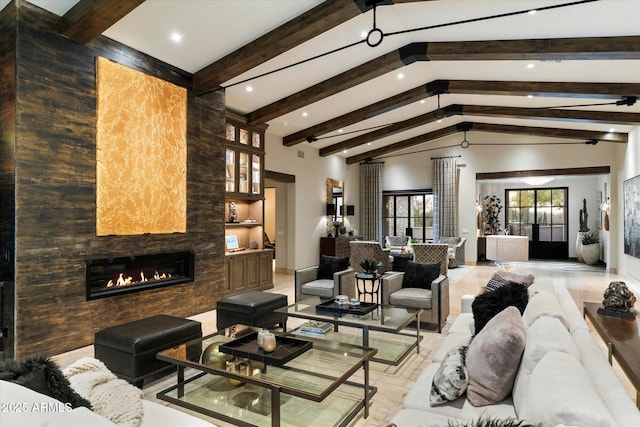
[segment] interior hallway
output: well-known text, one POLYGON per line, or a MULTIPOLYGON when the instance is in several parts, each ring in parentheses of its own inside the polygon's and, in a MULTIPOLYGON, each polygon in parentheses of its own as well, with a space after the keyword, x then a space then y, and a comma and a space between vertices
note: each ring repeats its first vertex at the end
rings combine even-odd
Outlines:
MULTIPOLYGON (((360 414, 350 426, 356 427, 369 426, 384 427, 401 408, 405 393, 421 372, 430 363, 432 353, 439 348, 443 335, 426 329, 422 333, 424 338, 420 347, 420 354, 414 354, 406 359, 399 367, 371 363, 371 383, 378 387, 378 392, 373 398, 369 417, 365 421, 360 414)), ((638 284, 628 278, 607 272, 602 266, 590 266, 580 263, 568 261, 545 261, 511 263, 518 274, 534 274, 536 282, 545 281, 566 285, 580 309, 583 301, 601 302, 604 291, 611 281, 621 280, 626 282, 630 289, 638 296, 640 295, 638 284)), ((492 264, 479 264, 475 266, 465 266, 449 270, 451 314, 443 331, 444 334, 460 311, 460 301, 463 294, 478 294, 482 285, 486 284, 497 267, 492 264)), ((294 275, 275 274, 274 279, 274 287, 271 292, 286 294, 290 303, 294 302, 294 275)), ((145 385, 144 390, 145 398, 155 400, 156 393, 175 383, 175 375, 171 375, 145 385)), ((56 356, 54 360, 64 367, 81 357, 93 355, 93 346, 89 346, 56 356)), ((215 310, 190 317, 201 322, 204 334, 208 334, 216 331, 215 310)), ((614 361, 614 368, 630 395, 635 401, 636 393, 614 361)), ((596 342, 600 345, 602 352, 606 355, 606 348, 599 336, 593 331, 596 342)), ((229 425, 216 420, 210 420, 217 425, 225 426, 229 425)), ((289 319, 290 328, 297 319, 289 319)))

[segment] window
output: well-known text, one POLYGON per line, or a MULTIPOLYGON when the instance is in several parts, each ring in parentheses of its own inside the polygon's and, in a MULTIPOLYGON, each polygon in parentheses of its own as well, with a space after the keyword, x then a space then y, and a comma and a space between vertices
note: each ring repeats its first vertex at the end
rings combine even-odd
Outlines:
POLYGON ((431 191, 409 191, 407 192, 387 192, 383 193, 383 235, 400 236, 410 235, 419 242, 431 241, 433 237, 433 197, 431 191))
POLYGON ((534 223, 538 228, 538 235, 535 240, 543 242, 567 242, 567 188, 546 188, 540 189, 506 190, 508 204, 507 209, 507 226, 510 234, 528 236, 530 240, 534 240, 534 223))

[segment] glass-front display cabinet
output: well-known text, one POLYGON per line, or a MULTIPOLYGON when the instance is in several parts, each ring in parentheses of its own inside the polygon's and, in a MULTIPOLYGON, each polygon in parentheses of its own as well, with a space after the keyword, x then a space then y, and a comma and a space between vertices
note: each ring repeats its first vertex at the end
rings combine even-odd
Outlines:
POLYGON ((228 197, 245 197, 251 199, 261 199, 263 195, 264 157, 264 128, 253 128, 234 120, 227 118, 225 136, 227 141, 226 146, 226 175, 225 190, 228 197))

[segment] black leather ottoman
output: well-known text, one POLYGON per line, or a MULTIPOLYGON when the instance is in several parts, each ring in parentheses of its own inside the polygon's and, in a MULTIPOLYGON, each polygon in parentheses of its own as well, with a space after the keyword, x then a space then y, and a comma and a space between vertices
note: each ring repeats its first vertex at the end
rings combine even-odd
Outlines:
MULTIPOLYGON (((156 359, 156 354, 161 351, 187 342, 202 337, 202 330, 200 322, 167 315, 158 315, 98 331, 95 335, 94 353, 96 358, 100 360, 117 376, 141 388, 145 378, 158 374, 173 365, 156 359)), ((199 360, 201 352, 201 344, 186 347, 186 353, 188 358, 195 361, 199 360)))
POLYGON ((281 324, 283 320, 283 315, 272 312, 276 309, 287 306, 287 296, 281 294, 257 291, 250 291, 221 299, 217 303, 216 316, 217 314, 217 328, 219 331, 234 325, 239 324, 266 328, 277 324, 281 324))

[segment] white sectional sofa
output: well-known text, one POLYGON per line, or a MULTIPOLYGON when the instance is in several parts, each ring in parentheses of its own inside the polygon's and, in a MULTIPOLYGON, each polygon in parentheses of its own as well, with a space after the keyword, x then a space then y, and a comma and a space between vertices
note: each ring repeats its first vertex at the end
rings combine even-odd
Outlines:
POLYGON ((640 426, 640 412, 611 367, 601 349, 594 339, 581 313, 566 288, 543 283, 535 283, 529 287, 529 302, 522 316, 526 332, 526 342, 511 394, 498 403, 485 406, 472 406, 465 394, 453 401, 439 405, 430 405, 430 394, 433 378, 448 350, 456 345, 468 343, 473 334, 474 324, 471 306, 472 297, 462 297, 462 314, 456 318, 430 365, 426 367, 405 397, 403 408, 390 422, 397 427, 419 427, 446 426, 449 421, 462 425, 481 418, 513 418, 544 427, 557 426, 604 427, 627 427, 640 426))

